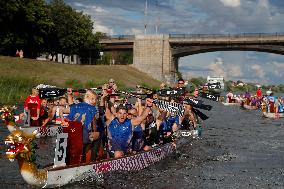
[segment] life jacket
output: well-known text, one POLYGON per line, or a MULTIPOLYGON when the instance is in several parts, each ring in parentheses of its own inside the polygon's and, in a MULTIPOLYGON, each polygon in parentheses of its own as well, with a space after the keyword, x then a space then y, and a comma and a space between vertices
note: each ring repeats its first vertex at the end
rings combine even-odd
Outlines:
POLYGON ((283 113, 284 111, 284 107, 282 103, 279 103, 278 106, 278 111, 279 113, 283 113))
POLYGON ((269 112, 271 113, 275 113, 275 97, 271 96, 268 97, 269 108, 269 112))
MULTIPOLYGON (((37 110, 38 104, 36 103, 28 103, 28 108, 30 111, 30 117, 37 117, 37 110)), ((30 119, 30 126, 40 126, 40 122, 41 121, 37 120, 30 119)))

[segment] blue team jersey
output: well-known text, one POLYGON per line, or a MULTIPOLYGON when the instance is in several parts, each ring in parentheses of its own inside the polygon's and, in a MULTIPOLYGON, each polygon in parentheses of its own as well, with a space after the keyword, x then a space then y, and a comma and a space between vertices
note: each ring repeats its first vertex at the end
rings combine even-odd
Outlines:
POLYGON ((279 113, 283 113, 284 111, 284 105, 281 103, 279 103, 278 106, 278 111, 279 113))
POLYGON ((133 130, 132 145, 132 150, 137 151, 143 150, 142 149, 144 144, 143 135, 143 130, 141 124, 137 125, 136 125, 133 130))
POLYGON ((109 150, 114 151, 120 151, 127 152, 130 146, 130 142, 132 137, 132 126, 131 121, 130 119, 126 119, 123 123, 120 123, 117 118, 114 118, 110 123, 108 127, 108 132, 109 146, 109 150))
POLYGON ((167 118, 161 123, 160 129, 165 132, 170 132, 172 131, 172 127, 175 122, 178 126, 179 124, 179 116, 171 116, 167 118))
POLYGON ((70 105, 70 113, 67 118, 72 121, 78 121, 82 122, 83 128, 83 144, 87 144, 91 142, 89 139, 89 132, 93 131, 92 130, 92 121, 97 112, 97 111, 96 107, 84 102, 77 104, 70 105))

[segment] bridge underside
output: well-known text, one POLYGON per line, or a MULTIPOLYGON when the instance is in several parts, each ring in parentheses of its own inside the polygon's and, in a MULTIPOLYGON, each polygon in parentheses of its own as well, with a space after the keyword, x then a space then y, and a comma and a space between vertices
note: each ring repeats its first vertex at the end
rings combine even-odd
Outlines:
POLYGON ((254 51, 272 53, 284 55, 284 45, 261 45, 255 44, 253 45, 236 44, 232 45, 221 45, 223 46, 217 45, 179 45, 171 46, 172 51, 172 55, 175 57, 182 57, 195 54, 210 52, 219 51, 254 51))

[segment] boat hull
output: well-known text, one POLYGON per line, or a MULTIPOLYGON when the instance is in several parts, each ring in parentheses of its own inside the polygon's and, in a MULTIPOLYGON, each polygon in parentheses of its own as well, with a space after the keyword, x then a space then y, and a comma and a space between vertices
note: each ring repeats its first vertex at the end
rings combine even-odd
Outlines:
POLYGON ((284 113, 278 113, 278 115, 275 113, 273 113, 263 112, 263 116, 267 118, 284 118, 284 113))
POLYGON ((62 186, 73 182, 82 180, 89 177, 95 178, 99 178, 99 174, 114 171, 137 171, 145 168, 152 164, 161 160, 168 156, 174 152, 175 148, 174 144, 170 143, 155 148, 151 150, 146 152, 142 152, 135 155, 104 161, 97 163, 92 163, 80 165, 75 165, 62 167, 52 168, 48 170, 47 175, 47 181, 44 188, 50 188, 62 186))
POLYGON ((255 110, 260 109, 256 106, 252 106, 244 104, 243 107, 244 108, 250 110, 255 110))
POLYGON ((231 103, 223 102, 221 103, 225 106, 239 106, 241 104, 239 103, 231 103))

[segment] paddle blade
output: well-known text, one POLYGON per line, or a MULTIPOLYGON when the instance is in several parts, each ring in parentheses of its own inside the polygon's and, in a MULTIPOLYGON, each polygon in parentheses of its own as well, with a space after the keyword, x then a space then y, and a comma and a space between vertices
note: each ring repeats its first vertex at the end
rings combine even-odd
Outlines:
POLYGON ((199 110, 194 108, 192 108, 193 112, 199 117, 203 120, 207 120, 209 117, 203 113, 199 110))
POLYGON ((209 111, 213 108, 212 107, 211 105, 207 105, 203 104, 203 101, 196 99, 191 98, 187 98, 182 102, 185 104, 191 105, 196 108, 204 109, 209 111))
POLYGON ((159 108, 166 111, 171 113, 175 113, 176 115, 181 116, 184 114, 184 109, 183 105, 182 105, 178 103, 173 102, 173 103, 167 101, 161 100, 155 100, 154 102, 158 108, 159 108))
POLYGON ((198 99, 192 98, 185 98, 183 101, 184 104, 193 105, 193 106, 196 105, 200 105, 204 102, 203 101, 198 99))
POLYGON ((157 91, 156 93, 160 96, 172 96, 170 97, 180 96, 184 95, 185 91, 186 93, 185 88, 180 88, 178 89, 162 89, 157 91))
POLYGON ((219 101, 220 94, 206 93, 202 92, 198 93, 201 94, 199 96, 203 98, 204 98, 215 101, 219 101))
POLYGON ((39 89, 39 97, 42 99, 47 98, 51 98, 60 96, 64 95, 67 90, 68 89, 54 88, 41 88, 43 89, 39 89))

